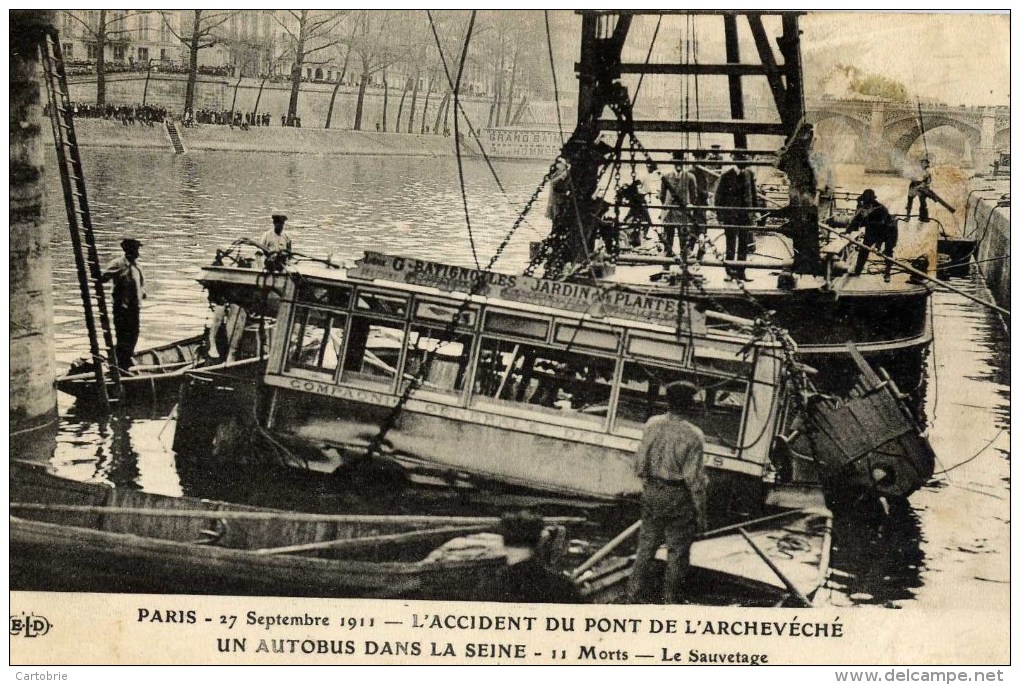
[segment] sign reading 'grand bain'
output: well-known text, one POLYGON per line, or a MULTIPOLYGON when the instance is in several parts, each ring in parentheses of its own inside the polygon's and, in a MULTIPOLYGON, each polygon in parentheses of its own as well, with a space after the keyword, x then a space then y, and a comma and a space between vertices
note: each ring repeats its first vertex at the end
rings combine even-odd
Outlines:
POLYGON ((688 305, 682 320, 696 333, 705 333, 705 316, 686 303, 676 299, 626 291, 610 284, 573 283, 536 278, 523 275, 506 274, 374 252, 367 252, 348 273, 350 277, 371 280, 376 279, 436 288, 444 291, 465 293, 581 313, 597 318, 608 317, 626 319, 673 327, 677 325, 681 305, 688 305))

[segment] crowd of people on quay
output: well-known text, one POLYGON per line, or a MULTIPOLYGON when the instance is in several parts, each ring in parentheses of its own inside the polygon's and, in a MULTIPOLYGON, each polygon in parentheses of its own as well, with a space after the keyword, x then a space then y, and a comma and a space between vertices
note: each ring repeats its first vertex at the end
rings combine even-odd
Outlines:
MULTIPOLYGON (((143 124, 150 126, 163 121, 170 115, 169 110, 162 106, 146 104, 120 105, 108 104, 100 106, 90 103, 82 103, 72 102, 70 104, 73 114, 77 118, 105 119, 107 120, 118 121, 125 125, 143 124)), ((45 112, 48 114, 48 104, 45 112)))
MULTIPOLYGON (((246 130, 252 127, 266 127, 271 125, 272 117, 268 112, 261 113, 224 110, 200 109, 193 113, 190 111, 186 112, 183 121, 185 127, 192 127, 198 125, 226 125, 232 127, 237 127, 246 130)), ((286 126, 285 117, 281 117, 281 124, 286 126)))
MULTIPOLYGON (((109 74, 139 72, 186 74, 190 71, 188 65, 168 60, 151 60, 151 62, 140 60, 129 59, 129 61, 109 60, 104 63, 104 73, 109 74)), ((97 74, 96 60, 78 59, 65 60, 66 75, 71 76, 88 76, 97 74)), ((200 65, 197 69, 198 75, 217 76, 234 76, 234 68, 230 66, 214 66, 200 65)))

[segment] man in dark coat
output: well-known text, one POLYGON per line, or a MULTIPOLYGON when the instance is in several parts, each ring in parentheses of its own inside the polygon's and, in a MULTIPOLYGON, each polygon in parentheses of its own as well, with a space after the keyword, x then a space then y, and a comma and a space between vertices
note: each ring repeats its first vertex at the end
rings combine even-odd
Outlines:
MULTIPOLYGON (((882 250, 886 257, 892 258, 898 238, 898 229, 895 218, 892 217, 885 206, 878 202, 875 192, 871 189, 866 189, 857 200, 857 210, 848 227, 848 233, 864 227, 863 244, 882 250)), ((853 276, 861 275, 870 253, 866 250, 859 249, 853 276)), ((885 282, 890 282, 891 262, 886 260, 884 278, 885 282)))
POLYGON ((696 227, 693 214, 688 207, 698 203, 697 179, 686 165, 684 153, 678 152, 673 155, 675 171, 663 177, 659 197, 660 203, 670 207, 662 213, 664 249, 667 256, 673 256, 673 246, 676 229, 680 228, 681 247, 685 259, 696 241, 696 227))
POLYGON ((126 238, 120 243, 125 255, 113 261, 104 272, 102 279, 105 282, 113 280, 113 316, 116 335, 116 352, 118 367, 123 370, 128 370, 132 366, 135 347, 139 336, 140 322, 140 301, 146 297, 144 286, 144 276, 137 262, 141 243, 133 238, 126 238))
MULTIPOLYGON (((749 250, 750 232, 746 227, 752 223, 752 213, 748 210, 757 206, 757 192, 755 178, 753 172, 742 164, 746 158, 740 154, 734 154, 734 164, 727 167, 720 177, 715 193, 714 203, 717 208, 716 213, 719 223, 723 225, 726 244, 726 260, 746 261, 749 250)), ((744 267, 727 267, 727 280, 736 279, 746 281, 753 280, 746 276, 744 267)))

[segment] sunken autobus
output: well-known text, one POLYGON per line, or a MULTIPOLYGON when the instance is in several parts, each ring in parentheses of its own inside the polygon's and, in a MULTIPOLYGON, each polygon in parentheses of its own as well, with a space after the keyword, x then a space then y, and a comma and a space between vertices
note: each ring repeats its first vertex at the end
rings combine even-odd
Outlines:
MULTIPOLYGON (((781 345, 711 312, 698 310, 679 301, 593 285, 564 284, 521 275, 498 274, 371 252, 350 270, 304 265, 291 271, 284 287, 268 366, 254 393, 259 427, 277 445, 299 446, 301 466, 333 473, 377 444, 414 479, 512 486, 573 497, 611 499, 640 493, 641 483, 633 470, 633 456, 648 418, 665 411, 665 387, 676 380, 692 381, 701 390, 688 419, 703 430, 713 496, 734 513, 749 513, 748 502, 761 502, 771 469, 769 454, 785 404, 781 345)), ((202 276, 205 283, 238 281, 237 270, 210 266, 202 276)), ((209 406, 196 411, 182 404, 180 416, 209 416, 209 406)), ((230 431, 213 430, 216 444, 230 431)))

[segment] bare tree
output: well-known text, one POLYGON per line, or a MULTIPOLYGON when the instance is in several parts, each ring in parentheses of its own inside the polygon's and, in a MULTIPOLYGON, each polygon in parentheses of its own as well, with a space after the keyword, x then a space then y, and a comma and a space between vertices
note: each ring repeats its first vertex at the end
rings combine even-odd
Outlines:
POLYGON ((397 11, 370 11, 360 10, 356 14, 357 29, 350 44, 350 50, 360 63, 360 81, 353 130, 361 130, 366 89, 373 74, 385 69, 397 61, 407 53, 408 47, 395 40, 391 30, 395 23, 399 20, 397 11))
POLYGON ((511 13, 486 13, 484 25, 475 32, 479 36, 481 60, 491 74, 493 99, 489 110, 488 125, 509 125, 514 117, 514 99, 518 97, 521 83, 531 83, 543 67, 540 57, 545 53, 535 46, 545 46, 546 38, 540 12, 522 11, 511 13))
POLYGON ((97 84, 96 105, 103 106, 106 102, 106 62, 105 53, 107 45, 129 40, 129 31, 125 20, 144 12, 139 11, 129 12, 121 10, 62 10, 62 12, 83 28, 85 41, 94 43, 96 47, 96 66, 97 84))
POLYGON ((348 34, 344 42, 344 57, 340 73, 337 77, 331 96, 325 124, 326 129, 330 128, 336 99, 338 92, 346 77, 350 61, 351 51, 350 46, 354 39, 358 26, 357 21, 348 21, 349 29, 348 34))
POLYGON ((286 57, 286 53, 282 54, 276 54, 275 47, 271 42, 266 49, 264 54, 265 62, 265 69, 260 76, 262 76, 259 88, 253 108, 253 111, 257 114, 265 84, 276 72, 278 68, 286 57))
POLYGON ((294 60, 291 72, 291 91, 288 104, 287 117, 288 124, 293 122, 297 117, 302 72, 306 64, 325 64, 329 59, 321 59, 343 41, 337 36, 337 28, 345 13, 341 11, 325 10, 286 10, 273 15, 277 22, 289 36, 291 43, 290 51, 294 60))
POLYGON ((182 14, 182 24, 191 24, 188 28, 174 26, 172 11, 161 11, 164 22, 173 35, 189 48, 189 65, 184 108, 185 112, 193 111, 198 69, 198 57, 200 51, 214 46, 223 40, 219 30, 230 18, 236 14, 238 10, 220 11, 190 10, 191 14, 182 14))
MULTIPOLYGON (((431 58, 426 60, 429 82, 428 89, 430 94, 436 81, 445 85, 443 97, 440 101, 432 130, 438 132, 446 128, 445 122, 440 129, 441 122, 448 120, 448 112, 453 93, 453 84, 452 79, 456 71, 457 49, 457 42, 463 40, 470 13, 443 11, 427 13, 430 21, 431 49, 425 54, 431 58)), ((426 117, 428 110, 429 99, 428 94, 422 116, 421 133, 425 133, 428 128, 426 117)), ((469 55, 468 64, 474 62, 474 57, 469 55)), ((475 35, 480 31, 476 27, 475 35)))

